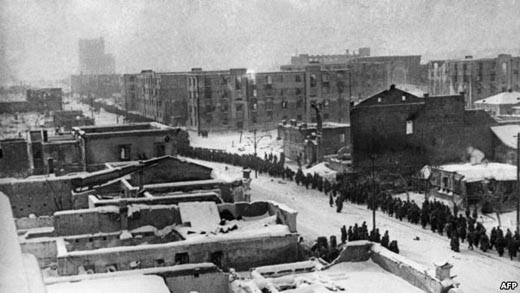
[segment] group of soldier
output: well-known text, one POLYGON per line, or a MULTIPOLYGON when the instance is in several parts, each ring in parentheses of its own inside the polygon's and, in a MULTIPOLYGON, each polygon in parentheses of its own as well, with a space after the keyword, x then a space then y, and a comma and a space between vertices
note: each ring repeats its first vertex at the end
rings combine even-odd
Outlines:
MULTIPOLYGON (((383 212, 401 221, 405 219, 411 223, 421 225, 425 230, 428 224, 432 232, 447 236, 450 240, 450 246, 453 251, 460 252, 460 244, 467 240, 469 250, 473 250, 475 246, 485 252, 496 248, 498 255, 503 256, 506 248, 511 259, 516 258, 520 247, 520 236, 517 230, 514 234, 508 228, 505 234, 500 227, 493 228, 488 236, 485 228, 477 219, 478 214, 476 208, 470 216, 469 208, 464 215, 452 211, 449 206, 439 201, 425 200, 420 207, 412 200, 405 200, 392 196, 391 192, 382 188, 383 184, 376 184, 361 177, 356 179, 345 177, 340 174, 333 180, 326 179, 318 174, 304 173, 300 166, 296 172, 285 166, 285 157, 282 152, 279 158, 274 154, 265 154, 263 159, 255 155, 241 155, 218 150, 190 147, 182 151, 182 155, 199 159, 229 164, 255 170, 261 174, 266 173, 271 176, 289 180, 295 180, 296 184, 320 191, 329 197, 329 203, 331 207, 336 206, 336 212, 341 213, 345 200, 359 205, 366 204, 368 209, 379 209, 383 212)), ((365 239, 378 242, 392 250, 398 251, 396 240, 389 243, 385 239, 386 231, 382 238, 377 229, 369 233, 364 227, 349 227, 348 232, 345 227, 341 228, 343 244, 345 239, 349 241, 365 239), (395 248, 391 243, 395 242, 395 248)))
POLYGON ((387 229, 382 237, 381 236, 377 228, 369 233, 365 220, 360 226, 356 222, 353 227, 349 225, 348 232, 345 225, 341 227, 340 231, 341 233, 341 242, 337 243, 336 236, 333 235, 329 237, 330 241, 328 243, 326 237, 318 237, 317 241, 311 248, 311 252, 312 256, 319 257, 329 262, 333 261, 339 254, 339 252, 344 245, 348 242, 360 240, 368 240, 374 242, 379 243, 384 247, 396 253, 399 253, 398 242, 395 240, 390 241, 389 233, 387 229))
POLYGON ((240 154, 230 153, 222 150, 202 148, 193 147, 190 147, 179 150, 180 155, 203 160, 228 164, 235 166, 239 166, 253 170, 261 174, 266 173, 270 176, 284 179, 293 180, 295 173, 292 169, 285 167, 285 157, 283 153, 281 153, 279 158, 274 154, 265 154, 264 159, 261 158, 253 154, 240 154))

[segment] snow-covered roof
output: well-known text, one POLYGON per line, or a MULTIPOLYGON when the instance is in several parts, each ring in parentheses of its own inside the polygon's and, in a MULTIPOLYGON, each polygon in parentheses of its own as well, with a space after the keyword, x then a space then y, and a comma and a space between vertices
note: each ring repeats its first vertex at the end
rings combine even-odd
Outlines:
POLYGON ((492 104, 496 105, 511 104, 516 104, 520 103, 520 93, 518 92, 504 92, 491 96, 487 98, 476 101, 475 104, 492 104))
POLYGON ((517 149, 517 136, 520 132, 520 125, 505 125, 501 126, 497 126, 491 127, 492 132, 497 136, 504 145, 508 147, 513 149, 517 149))
POLYGON ((466 182, 474 182, 493 179, 499 181, 516 181, 516 174, 517 170, 516 166, 500 163, 487 163, 474 165, 467 163, 463 164, 452 164, 442 165, 437 168, 441 170, 449 172, 454 172, 464 176, 462 180, 466 182))
POLYGON ((314 175, 312 174, 316 173, 322 177, 327 178, 325 179, 331 180, 335 179, 337 173, 338 172, 330 168, 326 162, 322 162, 313 166, 310 168, 302 170, 304 174, 309 174, 314 175))
POLYGON ((85 280, 77 282, 68 282, 52 284, 47 286, 47 292, 51 293, 72 292, 80 293, 85 292, 122 292, 120 293, 142 292, 165 293, 170 292, 162 277, 153 275, 139 275, 135 275, 101 279, 85 280))

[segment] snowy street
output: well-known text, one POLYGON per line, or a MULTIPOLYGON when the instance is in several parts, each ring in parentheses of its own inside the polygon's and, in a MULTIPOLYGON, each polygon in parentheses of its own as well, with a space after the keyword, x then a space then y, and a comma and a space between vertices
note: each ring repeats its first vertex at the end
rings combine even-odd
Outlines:
MULTIPOLYGON (((429 270, 434 270, 434 262, 446 260, 453 264, 452 274, 457 276, 456 280, 461 281, 461 288, 466 292, 498 292, 501 282, 505 280, 513 280, 520 281, 520 264, 518 260, 510 261, 508 257, 499 257, 495 251, 483 253, 479 250, 471 251, 467 249, 467 243, 461 243, 461 253, 456 253, 450 250, 448 238, 405 221, 402 222, 379 211, 376 215, 377 226, 383 234, 388 229, 391 239, 398 240, 400 254, 414 261, 429 270), (419 236, 419 240, 413 239, 419 236)), ((299 232, 304 238, 306 242, 313 241, 319 236, 326 236, 335 235, 339 238, 341 225, 349 226, 366 221, 368 226, 372 225, 372 211, 363 206, 347 203, 341 213, 336 213, 335 208, 331 208, 328 203, 328 197, 318 191, 299 186, 294 182, 273 178, 261 174, 251 184, 252 200, 273 200, 284 204, 298 211, 297 223, 299 232)), ((221 172, 239 176, 242 168, 229 166, 227 171, 224 169, 227 165, 203 161, 199 161, 221 172)))

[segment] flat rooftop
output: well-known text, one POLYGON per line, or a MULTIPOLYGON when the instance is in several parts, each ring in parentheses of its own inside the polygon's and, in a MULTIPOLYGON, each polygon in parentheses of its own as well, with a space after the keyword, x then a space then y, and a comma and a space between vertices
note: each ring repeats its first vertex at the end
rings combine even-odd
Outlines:
POLYGON ((485 163, 473 165, 469 163, 459 164, 448 164, 439 166, 437 169, 444 171, 457 173, 463 176, 462 180, 466 182, 474 182, 493 179, 499 181, 516 181, 516 174, 517 170, 516 166, 500 163, 493 163, 485 163))
POLYGON ((144 123, 117 124, 100 126, 85 126, 73 127, 73 130, 81 134, 95 134, 117 132, 128 132, 132 131, 155 130, 171 130, 178 129, 169 126, 154 122, 148 122, 144 123))
POLYGON ((334 265, 326 270, 296 274, 274 278, 268 278, 266 279, 282 289, 281 292, 302 293, 329 293, 333 291, 356 293, 376 292, 397 293, 420 293, 424 291, 412 285, 403 279, 385 270, 371 260, 359 262, 345 262, 334 265))

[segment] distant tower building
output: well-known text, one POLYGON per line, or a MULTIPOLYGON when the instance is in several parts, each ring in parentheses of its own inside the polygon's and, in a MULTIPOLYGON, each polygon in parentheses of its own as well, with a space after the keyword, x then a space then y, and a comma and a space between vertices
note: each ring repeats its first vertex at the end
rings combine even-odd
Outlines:
POLYGON ((79 39, 79 68, 80 74, 88 75, 105 74, 115 74, 115 59, 113 55, 109 54, 105 54, 105 50, 104 39, 102 37, 95 39, 79 39))

